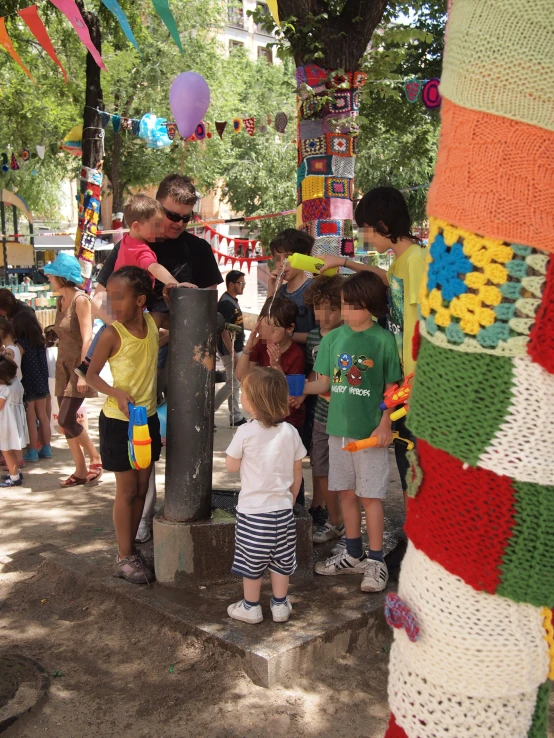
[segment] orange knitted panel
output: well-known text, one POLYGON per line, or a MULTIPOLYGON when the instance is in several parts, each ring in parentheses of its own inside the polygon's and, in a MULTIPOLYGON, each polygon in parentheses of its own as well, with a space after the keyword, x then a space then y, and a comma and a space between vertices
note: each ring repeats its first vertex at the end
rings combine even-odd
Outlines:
POLYGON ((490 237, 554 252, 554 132, 501 117, 460 107, 443 98, 442 107, 442 123, 437 164, 428 199, 428 213, 432 216, 445 219, 459 227, 490 237))

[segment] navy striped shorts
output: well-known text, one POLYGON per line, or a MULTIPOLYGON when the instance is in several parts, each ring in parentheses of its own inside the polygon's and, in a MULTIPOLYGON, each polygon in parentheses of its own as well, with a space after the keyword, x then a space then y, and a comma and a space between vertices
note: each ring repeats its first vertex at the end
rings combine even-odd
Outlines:
POLYGON ((296 568, 296 525, 292 510, 288 509, 279 511, 249 515, 236 512, 235 552, 231 572, 239 576, 251 579, 260 579, 267 569, 286 576, 293 574, 296 568))

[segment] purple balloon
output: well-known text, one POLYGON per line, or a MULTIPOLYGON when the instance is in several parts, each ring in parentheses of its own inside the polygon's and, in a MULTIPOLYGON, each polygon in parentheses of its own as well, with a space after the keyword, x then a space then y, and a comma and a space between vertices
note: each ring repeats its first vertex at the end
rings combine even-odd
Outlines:
POLYGON ((202 120, 209 106, 210 100, 210 90, 208 84, 202 76, 194 72, 183 72, 171 84, 169 96, 170 107, 180 134, 184 138, 190 137, 194 132, 197 126, 202 120))

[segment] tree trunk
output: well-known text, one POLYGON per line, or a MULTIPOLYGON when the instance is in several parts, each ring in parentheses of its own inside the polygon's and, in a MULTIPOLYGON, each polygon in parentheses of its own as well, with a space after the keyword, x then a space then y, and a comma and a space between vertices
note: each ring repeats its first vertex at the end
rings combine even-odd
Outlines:
POLYGON ((296 33, 290 40, 297 65, 298 106, 299 114, 297 192, 297 226, 309 232, 315 239, 313 255, 329 254, 354 257, 353 224, 354 169, 358 131, 356 120, 358 113, 360 89, 366 78, 359 70, 360 61, 385 10, 388 0, 346 0, 341 13, 337 15, 330 12, 328 0, 279 0, 279 16, 283 19, 293 16, 297 19, 294 24, 299 28, 311 22, 310 17, 327 12, 329 19, 316 22, 316 28, 312 33, 322 45, 323 59, 320 66, 305 63, 313 49, 307 48, 308 38, 296 33))
MULTIPOLYGON (((100 69, 89 52, 86 58, 86 85, 85 106, 83 116, 82 163, 80 186, 78 229, 76 235, 75 252, 80 263, 85 289, 90 289, 90 278, 94 261, 94 249, 99 218, 102 180, 103 144, 104 132, 102 128, 98 109, 103 109, 100 69)), ((85 9, 83 0, 76 0, 77 4, 90 33, 91 39, 95 47, 101 52, 101 31, 98 17, 85 9)))

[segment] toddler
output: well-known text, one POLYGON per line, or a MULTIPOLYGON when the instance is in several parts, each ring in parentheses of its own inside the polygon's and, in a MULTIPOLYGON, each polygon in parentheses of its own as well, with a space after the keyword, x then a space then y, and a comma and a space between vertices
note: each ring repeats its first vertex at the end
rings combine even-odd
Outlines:
POLYGON ((288 423, 282 422, 289 410, 288 385, 283 373, 273 368, 254 367, 248 372, 242 381, 242 406, 254 419, 239 427, 227 450, 226 465, 230 472, 240 472, 241 486, 237 508, 235 551, 232 572, 243 578, 244 599, 227 607, 230 618, 249 623, 260 623, 263 619, 260 597, 262 578, 266 570, 270 571, 273 596, 269 604, 274 622, 287 622, 293 607, 287 597, 290 576, 296 569, 296 526, 293 514, 293 505, 300 489, 302 477, 302 461, 306 452, 297 430, 288 423))

